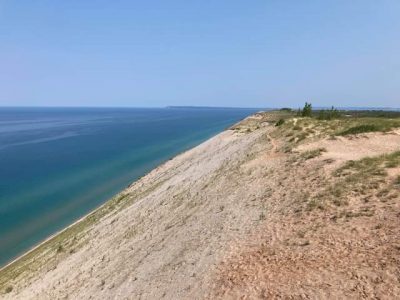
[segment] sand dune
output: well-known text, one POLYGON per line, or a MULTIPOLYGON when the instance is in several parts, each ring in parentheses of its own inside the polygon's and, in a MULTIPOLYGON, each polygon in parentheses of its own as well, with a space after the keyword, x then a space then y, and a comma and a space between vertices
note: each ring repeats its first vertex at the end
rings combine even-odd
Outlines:
POLYGON ((77 223, 61 240, 51 240, 28 257, 21 259, 0 272, 3 289, 10 288, 0 296, 6 299, 156 299, 275 298, 349 298, 400 297, 400 234, 400 191, 394 182, 400 171, 395 168, 373 185, 366 187, 367 193, 345 189, 339 197, 347 202, 337 205, 330 188, 343 179, 333 175, 334 171, 349 160, 400 150, 400 134, 396 130, 389 134, 373 133, 357 138, 344 137, 334 140, 307 141, 289 151, 285 150, 287 141, 272 124, 271 114, 257 114, 202 144, 170 160, 136 182, 92 216, 91 222, 77 223), (304 158, 303 153, 323 146, 325 151, 316 157, 304 158), (314 205, 318 196, 326 198, 314 205), (379 194, 384 188, 388 192, 379 194))

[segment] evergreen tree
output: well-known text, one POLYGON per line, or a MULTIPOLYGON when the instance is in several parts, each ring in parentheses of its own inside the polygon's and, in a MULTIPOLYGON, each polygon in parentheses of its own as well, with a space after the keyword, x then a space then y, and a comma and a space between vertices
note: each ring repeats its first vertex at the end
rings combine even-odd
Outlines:
POLYGON ((301 116, 304 117, 311 117, 312 115, 312 104, 307 102, 306 102, 301 113, 301 116))

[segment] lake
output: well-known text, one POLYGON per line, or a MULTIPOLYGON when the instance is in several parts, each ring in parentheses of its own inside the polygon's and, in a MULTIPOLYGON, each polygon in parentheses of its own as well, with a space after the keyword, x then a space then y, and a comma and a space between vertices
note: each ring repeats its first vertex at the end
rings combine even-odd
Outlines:
POLYGON ((26 251, 39 242, 70 224, 105 202, 132 182, 166 160, 200 143, 256 111, 251 109, 171 108, 0 108, 0 266, 26 251))

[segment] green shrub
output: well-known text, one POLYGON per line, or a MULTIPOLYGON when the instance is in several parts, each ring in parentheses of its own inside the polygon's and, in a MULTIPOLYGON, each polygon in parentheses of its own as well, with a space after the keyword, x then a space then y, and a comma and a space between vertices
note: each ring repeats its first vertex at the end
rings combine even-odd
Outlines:
POLYGON ((5 293, 9 293, 12 292, 13 288, 12 286, 7 286, 5 290, 5 293))
POLYGON ((312 104, 306 102, 302 110, 301 115, 303 117, 311 117, 312 115, 312 104))
POLYGON ((280 126, 284 124, 285 120, 281 118, 281 119, 278 120, 275 124, 275 126, 280 126))
POLYGON ((358 133, 372 132, 379 131, 382 129, 378 126, 373 124, 365 124, 363 125, 355 126, 341 132, 341 133, 338 135, 360 134, 358 133))

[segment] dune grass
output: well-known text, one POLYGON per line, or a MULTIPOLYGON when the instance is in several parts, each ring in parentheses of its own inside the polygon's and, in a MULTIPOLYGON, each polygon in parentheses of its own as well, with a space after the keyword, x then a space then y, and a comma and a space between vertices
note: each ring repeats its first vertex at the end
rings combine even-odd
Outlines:
MULTIPOLYGON (((371 157, 366 157, 356 161, 349 161, 335 171, 333 174, 338 179, 325 190, 314 197, 308 202, 308 211, 316 208, 323 209, 331 203, 335 206, 344 206, 348 204, 347 196, 350 194, 358 194, 363 196, 371 195, 375 195, 383 201, 390 196, 390 189, 387 188, 386 177, 388 173, 386 169, 400 166, 400 150, 392 153, 371 157)), ((395 184, 399 179, 398 177, 393 184, 395 184)), ((363 212, 360 216, 368 214, 363 212)))
POLYGON ((400 119, 393 119, 371 118, 358 118, 354 119, 351 119, 348 125, 346 126, 341 130, 337 132, 337 135, 343 135, 341 136, 347 135, 364 133, 371 132, 386 132, 392 129, 400 127, 400 119))

